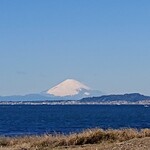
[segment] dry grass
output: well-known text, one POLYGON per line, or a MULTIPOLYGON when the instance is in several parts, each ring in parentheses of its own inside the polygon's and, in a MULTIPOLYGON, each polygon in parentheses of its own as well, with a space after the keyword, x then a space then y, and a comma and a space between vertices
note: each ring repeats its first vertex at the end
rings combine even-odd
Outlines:
POLYGON ((75 133, 68 135, 52 135, 34 136, 14 137, 13 138, 7 137, 1 137, 0 140, 0 147, 4 148, 11 147, 11 149, 24 150, 33 150, 31 149, 38 150, 46 150, 61 147, 66 147, 79 145, 92 144, 107 143, 111 143, 118 142, 127 141, 131 139, 138 138, 150 137, 150 129, 143 129, 139 131, 135 129, 124 129, 116 130, 110 129, 106 130, 100 129, 89 129, 79 133, 75 133))

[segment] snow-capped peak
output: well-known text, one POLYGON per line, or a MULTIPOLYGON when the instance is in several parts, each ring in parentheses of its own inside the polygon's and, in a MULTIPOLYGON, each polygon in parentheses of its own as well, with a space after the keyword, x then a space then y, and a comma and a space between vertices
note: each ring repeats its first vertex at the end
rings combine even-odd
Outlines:
MULTIPOLYGON (((73 79, 68 79, 64 81, 52 88, 47 91, 47 94, 51 94, 55 96, 59 96, 61 97, 68 96, 72 96, 77 95, 80 91, 85 90, 91 90, 89 87, 80 82, 73 79)), ((88 93, 85 94, 88 95, 88 93)))

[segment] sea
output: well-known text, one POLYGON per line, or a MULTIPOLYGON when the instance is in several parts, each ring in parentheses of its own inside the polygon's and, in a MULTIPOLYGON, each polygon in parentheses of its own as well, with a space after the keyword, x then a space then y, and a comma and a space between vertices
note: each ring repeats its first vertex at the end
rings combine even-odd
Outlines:
POLYGON ((67 134, 76 132, 80 132, 86 129, 96 128, 109 129, 133 128, 139 129, 144 128, 150 128, 150 107, 145 107, 142 105, 0 105, 0 136, 18 136, 31 135, 54 134, 58 133, 63 134, 67 134))

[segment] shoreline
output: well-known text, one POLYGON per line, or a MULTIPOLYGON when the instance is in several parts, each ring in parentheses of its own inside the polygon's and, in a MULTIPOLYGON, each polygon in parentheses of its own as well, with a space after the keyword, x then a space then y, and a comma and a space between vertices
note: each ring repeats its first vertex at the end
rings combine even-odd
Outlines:
POLYGON ((82 105, 80 106, 84 105, 82 106, 87 105, 94 105, 92 106, 96 105, 99 106, 97 105, 102 106, 143 106, 150 107, 150 101, 148 102, 113 102, 103 103, 105 102, 99 103, 93 102, 85 103, 73 102, 71 101, 67 102, 69 101, 65 102, 66 101, 62 102, 56 102, 58 101, 54 102, 26 102, 28 101, 24 102, 20 101, 21 102, 0 102, 0 106, 15 105, 13 106, 17 105, 15 106, 19 105, 17 106, 22 105, 20 106, 26 105, 28 105, 26 106, 30 105, 34 106, 39 105, 56 106, 54 105, 59 106, 67 105, 70 106, 77 106, 82 105))

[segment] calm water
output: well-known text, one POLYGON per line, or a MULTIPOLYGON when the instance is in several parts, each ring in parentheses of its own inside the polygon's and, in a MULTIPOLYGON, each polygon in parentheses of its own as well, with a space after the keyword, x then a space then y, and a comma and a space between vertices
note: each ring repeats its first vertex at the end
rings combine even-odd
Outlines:
POLYGON ((0 135, 4 135, 9 136, 18 135, 35 134, 52 133, 57 132, 62 133, 77 132, 87 128, 91 128, 98 127, 106 129, 107 128, 121 128, 125 127, 138 128, 138 129, 143 128, 150 128, 150 107, 138 106, 116 106, 86 105, 82 105, 74 106, 76 105, 71 106, 71 105, 65 106, 67 105, 61 106, 57 105, 53 106, 45 105, 38 105, 34 106, 30 105, 0 105, 0 135))

